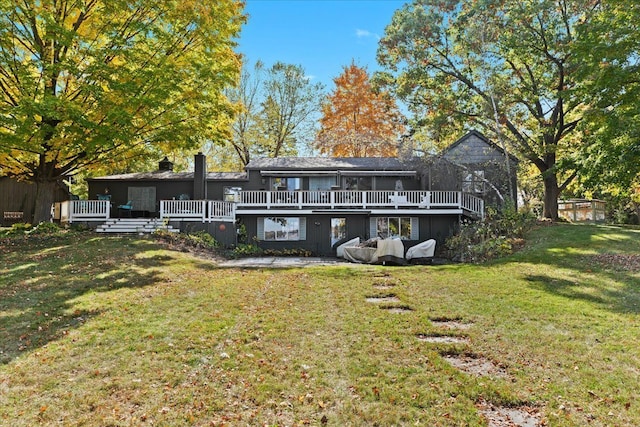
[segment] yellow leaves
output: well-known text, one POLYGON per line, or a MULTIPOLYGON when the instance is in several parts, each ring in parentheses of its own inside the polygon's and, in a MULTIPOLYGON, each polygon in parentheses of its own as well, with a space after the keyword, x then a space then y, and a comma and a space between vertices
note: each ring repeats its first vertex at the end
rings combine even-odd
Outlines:
POLYGON ((192 146, 198 138, 220 140, 228 136, 233 108, 222 92, 238 78, 240 66, 232 38, 241 29, 243 3, 235 0, 223 0, 212 2, 152 0, 132 3, 123 0, 80 2, 62 2, 25 0, 0 18, 0 50, 12 53, 0 61, 0 68, 12 69, 12 74, 0 78, 3 90, 11 100, 11 106, 2 110, 9 118, 0 134, 0 159, 4 173, 11 172, 39 180, 102 163, 101 156, 105 151, 115 163, 137 157, 149 141, 171 141, 171 146, 192 146), (32 19, 38 39, 7 30, 9 21, 29 23, 32 19), (47 163, 51 176, 36 176, 46 169, 40 162, 47 163))

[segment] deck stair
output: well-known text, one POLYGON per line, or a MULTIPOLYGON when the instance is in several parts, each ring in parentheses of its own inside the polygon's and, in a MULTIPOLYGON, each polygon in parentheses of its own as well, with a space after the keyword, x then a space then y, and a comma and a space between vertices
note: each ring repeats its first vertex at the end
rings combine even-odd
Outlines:
POLYGON ((174 228, 170 225, 165 223, 162 219, 156 218, 111 218, 96 228, 96 232, 101 233, 135 233, 139 234, 146 233, 152 233, 158 230, 163 230, 176 233, 180 231, 174 228))

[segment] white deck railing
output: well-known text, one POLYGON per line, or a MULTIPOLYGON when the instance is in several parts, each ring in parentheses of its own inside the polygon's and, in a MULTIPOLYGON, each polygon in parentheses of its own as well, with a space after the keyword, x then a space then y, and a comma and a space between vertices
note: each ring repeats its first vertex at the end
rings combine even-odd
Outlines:
POLYGON ((419 208, 427 209, 438 208, 450 208, 463 209, 481 215, 484 209, 483 200, 475 196, 457 191, 360 191, 340 190, 338 191, 242 191, 239 195, 238 208, 264 208, 269 209, 288 208, 360 208, 364 209, 373 208, 392 208, 396 209, 419 208))
POLYGON ((67 200, 59 203, 58 209, 61 209, 58 213, 60 221, 72 223, 75 220, 106 220, 110 218, 111 202, 107 200, 67 200))
MULTIPOLYGON (((484 201, 473 195, 456 191, 361 191, 340 190, 336 191, 241 191, 237 202, 231 202, 208 200, 160 200, 160 218, 188 221, 210 222, 215 221, 235 222, 237 210, 249 208, 260 209, 345 209, 370 209, 374 208, 401 209, 461 209, 480 217, 484 217, 484 201)), ((81 220, 109 220, 111 208, 110 201, 96 200, 74 200, 61 203, 59 216, 69 222, 81 220)))
POLYGON ((221 221, 231 222, 235 221, 235 204, 232 202, 228 202, 208 200, 160 200, 160 218, 173 219, 187 221, 200 221, 204 222, 221 221))

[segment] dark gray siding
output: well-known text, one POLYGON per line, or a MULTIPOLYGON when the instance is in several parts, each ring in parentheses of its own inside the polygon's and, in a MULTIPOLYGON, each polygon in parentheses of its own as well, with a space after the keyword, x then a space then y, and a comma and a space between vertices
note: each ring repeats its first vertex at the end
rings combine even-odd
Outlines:
POLYGON ((207 223, 183 221, 170 221, 170 224, 174 227, 185 233, 192 233, 202 231, 206 232, 213 236, 215 240, 219 243, 222 248, 232 248, 236 246, 237 242, 237 233, 235 224, 227 222, 217 222, 207 223))
MULTIPOLYGON (((239 223, 245 226, 247 234, 246 242, 256 242, 260 248, 267 250, 301 249, 309 251, 315 255, 322 256, 335 256, 335 247, 344 241, 357 237, 364 241, 371 238, 369 229, 370 215, 339 212, 306 216, 306 239, 295 241, 264 241, 258 240, 258 219, 270 215, 242 215, 239 223), (331 246, 330 230, 331 218, 346 218, 347 238, 331 246)), ((419 240, 403 240, 405 250, 414 245, 429 239, 435 239, 437 243, 437 251, 441 251, 447 238, 453 235, 458 228, 459 220, 458 215, 431 215, 418 217, 419 225, 419 240)), ((283 216, 274 211, 273 216, 283 216)), ((296 215, 286 215, 291 217, 296 215)))

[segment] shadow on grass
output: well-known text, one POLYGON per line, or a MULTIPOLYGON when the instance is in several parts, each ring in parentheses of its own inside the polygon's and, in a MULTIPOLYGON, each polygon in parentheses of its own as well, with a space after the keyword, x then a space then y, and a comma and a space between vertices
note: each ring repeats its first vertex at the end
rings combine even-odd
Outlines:
POLYGON ((542 290, 548 293, 570 299, 583 301, 600 306, 601 308, 620 313, 640 313, 640 286, 622 280, 617 275, 617 279, 622 283, 619 288, 615 288, 590 282, 577 283, 569 280, 555 278, 548 275, 527 275, 524 279, 532 284, 533 288, 542 290))
POLYGON ((493 263, 495 265, 521 262, 545 266, 539 273, 524 274, 523 278, 534 288, 555 295, 574 300, 581 300, 611 311, 621 313, 640 313, 640 283, 637 267, 627 268, 613 264, 604 264, 600 261, 610 256, 635 257, 640 253, 640 235, 637 230, 622 227, 585 225, 560 224, 555 226, 536 229, 527 239, 530 245, 529 249, 493 263), (572 271, 572 278, 566 279, 566 270, 572 271))
POLYGON ((158 268, 173 259, 168 256, 137 257, 147 249, 158 249, 151 246, 145 247, 127 238, 88 239, 80 236, 67 237, 53 237, 46 239, 20 240, 7 251, 7 241, 0 242, 5 246, 0 251, 3 261, 0 267, 0 363, 6 364, 25 353, 39 348, 66 335, 71 330, 79 327, 92 318, 103 312, 104 308, 87 310, 73 309, 76 299, 91 292, 99 302, 101 294, 123 288, 139 288, 154 284, 158 278, 158 268))

